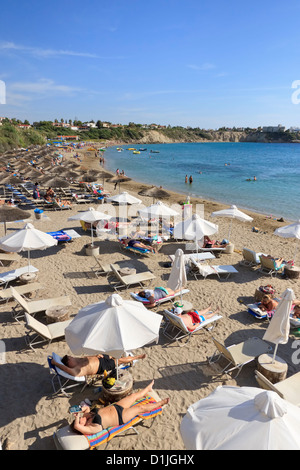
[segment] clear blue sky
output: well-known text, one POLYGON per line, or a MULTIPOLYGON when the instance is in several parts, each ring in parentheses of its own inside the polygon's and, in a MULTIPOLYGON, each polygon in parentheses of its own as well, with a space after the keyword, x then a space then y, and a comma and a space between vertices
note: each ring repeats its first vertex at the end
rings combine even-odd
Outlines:
POLYGON ((61 119, 99 120, 125 124, 131 122, 213 128, 224 126, 255 126, 271 125, 300 126, 300 105, 292 103, 292 83, 300 78, 299 54, 300 50, 300 5, 298 0, 268 0, 247 2, 218 0, 153 0, 149 2, 138 0, 113 0, 59 1, 15 0, 1 5, 0 22, 0 78, 6 85, 6 104, 0 104, 0 115, 31 121, 61 119))

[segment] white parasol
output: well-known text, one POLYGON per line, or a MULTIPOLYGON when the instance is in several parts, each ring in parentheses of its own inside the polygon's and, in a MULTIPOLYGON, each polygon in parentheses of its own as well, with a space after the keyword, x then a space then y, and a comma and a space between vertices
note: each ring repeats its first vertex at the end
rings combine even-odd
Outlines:
POLYGON ((107 220, 111 219, 111 216, 109 215, 96 210, 92 207, 91 206, 88 210, 84 212, 80 212, 77 214, 68 218, 69 221, 74 220, 80 220, 91 224, 91 233, 92 243, 91 243, 93 246, 93 223, 102 220, 107 220))
MULTIPOLYGON (((300 239, 300 220, 292 224, 282 227, 276 229, 274 233, 274 234, 284 238, 293 238, 300 239)), ((294 260, 295 260, 297 252, 298 247, 297 245, 294 256, 294 260)))
POLYGON ((141 217, 150 218, 155 217, 169 217, 179 215, 178 212, 177 212, 161 202, 162 201, 157 201, 157 202, 145 208, 138 211, 141 217))
POLYGON ((183 441, 187 450, 300 450, 300 437, 299 433, 300 423, 300 408, 280 398, 276 392, 263 390, 255 387, 238 387, 224 386, 218 388, 207 397, 195 403, 189 407, 186 414, 182 420, 180 430, 183 441))
POLYGON ((281 297, 281 299, 276 308, 272 318, 266 331, 263 338, 264 340, 269 341, 275 344, 275 348, 273 356, 273 363, 275 360, 277 349, 279 344, 285 344, 288 342, 290 329, 290 313, 292 309, 292 304, 295 297, 293 290, 288 288, 284 292, 281 297))
POLYGON ((140 204, 142 201, 126 192, 123 192, 121 193, 106 199, 107 202, 115 202, 119 204, 129 204, 127 205, 136 204, 140 204))
MULTIPOLYGON (((185 287, 187 283, 187 279, 185 265, 184 254, 182 250, 181 249, 177 249, 175 253, 175 257, 169 279, 167 285, 170 289, 175 290, 173 291, 180 289, 180 290, 185 287)), ((181 304, 182 302, 182 294, 181 296, 181 304)))
POLYGON ((9 252, 15 252, 28 251, 28 268, 30 264, 30 250, 43 250, 53 246, 57 245, 58 242, 50 235, 35 228, 31 223, 27 223, 24 228, 10 234, 0 239, 0 249, 9 252))
POLYGON ((193 214, 191 218, 175 225, 173 235, 175 239, 180 239, 195 240, 196 246, 198 252, 198 241, 202 239, 205 235, 210 236, 214 234, 218 231, 218 226, 206 220, 201 218, 198 214, 193 214))
POLYGON ((123 300, 121 296, 117 294, 113 294, 104 301, 89 305, 79 311, 65 331, 66 341, 74 355, 92 355, 106 353, 118 359, 120 358, 125 351, 133 350, 154 342, 158 342, 160 325, 163 317, 150 311, 141 303, 129 300, 123 300))
POLYGON ((229 208, 228 208, 218 211, 213 212, 211 215, 213 217, 227 217, 232 219, 231 222, 228 237, 228 241, 230 238, 233 219, 236 219, 243 222, 250 222, 254 219, 249 216, 241 211, 234 205, 233 205, 229 208))

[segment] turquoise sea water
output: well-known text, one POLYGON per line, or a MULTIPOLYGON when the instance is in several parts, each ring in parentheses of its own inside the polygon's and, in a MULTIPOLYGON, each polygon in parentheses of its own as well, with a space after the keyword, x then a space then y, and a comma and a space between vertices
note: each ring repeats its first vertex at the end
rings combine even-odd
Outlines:
POLYGON ((276 217, 282 217, 288 220, 300 220, 300 144, 269 144, 247 143, 184 143, 180 144, 155 144, 134 147, 148 149, 135 155, 130 149, 133 145, 121 146, 125 150, 119 153, 116 147, 108 148, 105 153, 105 167, 114 172, 118 168, 125 171, 126 175, 140 182, 153 184, 168 189, 193 196, 198 196, 230 205, 234 204, 241 209, 247 209, 276 217), (194 177, 191 185, 185 183, 185 175, 194 177), (151 150, 160 152, 151 154, 151 150), (257 181, 252 181, 255 175, 257 181))

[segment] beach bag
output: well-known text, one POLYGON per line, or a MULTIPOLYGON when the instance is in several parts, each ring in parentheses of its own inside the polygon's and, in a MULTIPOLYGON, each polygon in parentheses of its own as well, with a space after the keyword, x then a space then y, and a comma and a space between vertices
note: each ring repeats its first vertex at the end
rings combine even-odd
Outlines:
POLYGON ((274 296, 276 292, 275 288, 271 285, 264 285, 266 286, 261 286, 257 289, 256 289, 254 297, 257 302, 260 302, 263 296, 265 295, 269 295, 272 297, 274 296))

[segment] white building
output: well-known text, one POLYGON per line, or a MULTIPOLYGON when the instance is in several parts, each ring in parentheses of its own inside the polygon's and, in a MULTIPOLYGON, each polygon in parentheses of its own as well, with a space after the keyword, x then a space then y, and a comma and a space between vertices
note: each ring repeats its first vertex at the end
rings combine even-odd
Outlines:
POLYGON ((263 132, 284 132, 285 130, 285 126, 283 126, 279 124, 278 126, 264 126, 262 129, 263 132))

